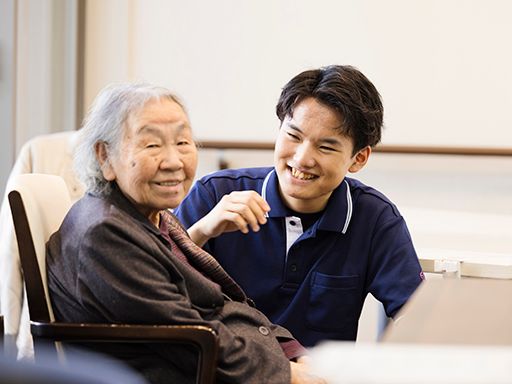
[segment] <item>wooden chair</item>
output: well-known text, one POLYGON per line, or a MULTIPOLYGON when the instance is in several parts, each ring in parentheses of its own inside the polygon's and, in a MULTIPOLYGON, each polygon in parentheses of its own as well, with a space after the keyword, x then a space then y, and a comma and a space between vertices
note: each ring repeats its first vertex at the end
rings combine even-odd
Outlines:
POLYGON ((26 174, 17 176, 8 195, 16 233, 28 302, 31 332, 34 342, 35 357, 37 361, 38 350, 44 350, 47 354, 49 344, 57 356, 55 342, 62 341, 71 342, 118 343, 168 343, 191 344, 199 350, 198 369, 196 383, 205 384, 214 383, 218 348, 218 337, 212 329, 202 326, 185 326, 114 324, 64 323, 55 321, 51 308, 46 281, 45 244, 51 234, 58 229, 70 205, 64 181, 59 176, 35 174, 26 174), (35 241, 42 242, 42 252, 40 243, 36 245, 35 241))
POLYGON ((3 317, 4 316, 0 315, 0 356, 3 355, 4 351, 4 324, 3 317))

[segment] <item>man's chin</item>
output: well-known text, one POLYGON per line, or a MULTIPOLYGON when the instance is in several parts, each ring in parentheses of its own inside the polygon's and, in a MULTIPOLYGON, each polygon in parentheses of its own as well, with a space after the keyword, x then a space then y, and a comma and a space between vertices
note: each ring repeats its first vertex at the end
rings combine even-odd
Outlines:
POLYGON ((297 187, 292 189, 284 190, 284 194, 283 192, 282 195, 285 199, 289 201, 293 200, 298 201, 308 200, 309 196, 304 192, 306 191, 297 191, 297 187))

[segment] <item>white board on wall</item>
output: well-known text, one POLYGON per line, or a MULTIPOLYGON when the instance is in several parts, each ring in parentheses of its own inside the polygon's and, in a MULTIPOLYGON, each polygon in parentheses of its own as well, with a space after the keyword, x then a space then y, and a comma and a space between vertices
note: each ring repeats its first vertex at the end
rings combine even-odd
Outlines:
MULTIPOLYGON (((246 0, 187 1, 166 0, 134 0, 128 3, 130 20, 118 20, 125 28, 129 46, 124 73, 128 67, 130 79, 142 79, 170 87, 181 96, 188 107, 197 138, 207 140, 272 141, 279 126, 274 110, 282 86, 292 77, 303 70, 330 64, 351 64, 362 70, 374 83, 381 93, 385 107, 385 123, 384 144, 477 147, 512 147, 512 22, 512 2, 505 0, 246 0)), ((101 64, 108 67, 109 59, 101 56, 101 64)), ((109 18, 109 29, 116 21, 109 18)))

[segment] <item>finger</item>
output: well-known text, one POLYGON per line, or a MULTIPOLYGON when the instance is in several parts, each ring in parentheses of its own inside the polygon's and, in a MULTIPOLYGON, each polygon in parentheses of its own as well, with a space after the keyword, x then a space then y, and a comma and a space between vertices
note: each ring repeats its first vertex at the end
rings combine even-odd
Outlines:
POLYGON ((257 201, 261 208, 265 213, 268 213, 271 209, 267 201, 262 198, 262 197, 258 195, 260 197, 257 201))
POLYGON ((244 210, 250 211, 246 204, 238 202, 241 198, 233 193, 229 195, 224 195, 214 209, 212 210, 208 216, 211 216, 212 220, 210 220, 216 228, 222 232, 230 232, 238 229, 244 233, 248 233, 248 225, 250 225, 252 220, 253 227, 256 219, 248 212, 244 213, 244 210))
POLYGON ((259 230, 259 225, 267 223, 267 216, 266 214, 270 208, 267 203, 259 194, 254 191, 235 191, 227 195, 223 196, 219 205, 219 208, 226 211, 237 212, 245 219, 252 230, 257 231, 259 230))
POLYGON ((257 219, 259 224, 265 224, 267 220, 267 214, 270 210, 270 206, 268 204, 257 192, 253 191, 244 191, 243 197, 247 199, 246 202, 257 219))
POLYGON ((225 231, 230 232, 238 230, 245 234, 249 233, 248 223, 242 215, 241 216, 239 212, 225 211, 222 214, 221 221, 223 221, 226 226, 225 231))
POLYGON ((266 215, 268 211, 267 209, 268 205, 267 203, 262 200, 259 200, 253 199, 248 202, 248 206, 250 210, 254 216, 258 224, 265 224, 267 221, 267 215, 266 215), (262 205, 262 201, 265 203, 263 204, 262 205))
POLYGON ((264 215, 258 205, 253 202, 248 204, 243 203, 233 204, 230 207, 230 211, 233 212, 238 213, 240 216, 252 230, 256 232, 260 230, 258 216, 264 215))
POLYGON ((232 192, 229 196, 230 196, 233 202, 244 203, 248 205, 255 206, 254 204, 258 205, 259 210, 263 211, 265 213, 270 211, 270 207, 266 201, 262 197, 262 196, 255 191, 251 190, 245 191, 236 191, 232 192))
POLYGON ((255 191, 248 191, 250 194, 251 201, 253 201, 257 203, 261 210, 265 212, 265 213, 270 211, 270 207, 265 199, 263 199, 263 197, 255 191))

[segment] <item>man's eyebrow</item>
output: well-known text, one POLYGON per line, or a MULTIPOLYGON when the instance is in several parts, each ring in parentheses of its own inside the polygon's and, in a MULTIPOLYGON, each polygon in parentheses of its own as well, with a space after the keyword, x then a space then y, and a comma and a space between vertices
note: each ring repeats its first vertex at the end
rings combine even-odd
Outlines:
MULTIPOLYGON (((342 143, 338 138, 334 137, 327 137, 319 140, 318 141, 325 144, 336 146, 340 146, 343 144, 342 143)), ((287 124, 289 128, 300 133, 303 133, 301 129, 293 123, 289 123, 287 124)))
POLYGON ((329 137, 318 140, 323 143, 335 146, 339 146, 342 145, 341 141, 334 137, 329 137))
POLYGON ((288 123, 288 125, 287 123, 288 127, 294 130, 300 132, 298 133, 302 133, 302 131, 299 127, 292 123, 288 123))

